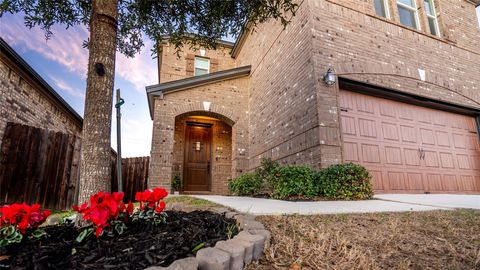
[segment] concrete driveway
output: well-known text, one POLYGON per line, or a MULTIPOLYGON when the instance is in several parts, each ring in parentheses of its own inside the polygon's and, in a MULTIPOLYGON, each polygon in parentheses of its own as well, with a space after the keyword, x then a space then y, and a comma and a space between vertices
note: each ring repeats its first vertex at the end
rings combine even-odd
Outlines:
POLYGON ((380 195, 375 195, 375 198, 387 201, 405 203, 416 205, 420 205, 427 206, 447 208, 453 209, 457 208, 480 209, 480 195, 464 195, 442 194, 382 194, 380 195))

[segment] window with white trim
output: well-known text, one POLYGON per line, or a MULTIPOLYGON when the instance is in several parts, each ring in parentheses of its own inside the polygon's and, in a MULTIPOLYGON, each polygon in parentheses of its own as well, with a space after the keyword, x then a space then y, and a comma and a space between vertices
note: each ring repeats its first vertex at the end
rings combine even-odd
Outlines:
POLYGON ((429 25, 430 32, 432 35, 439 36, 439 32, 438 21, 433 0, 424 0, 424 5, 428 22, 428 27, 429 25))
POLYGON ((388 5, 388 0, 374 0, 374 4, 376 15, 389 19, 390 17, 388 5))
POLYGON ((210 65, 210 60, 206 58, 199 57, 195 57, 194 66, 194 74, 195 76, 208 74, 209 73, 210 65))
POLYGON ((415 0, 397 0, 397 6, 399 14, 400 21, 403 25, 419 30, 420 28, 418 14, 416 5, 415 0))

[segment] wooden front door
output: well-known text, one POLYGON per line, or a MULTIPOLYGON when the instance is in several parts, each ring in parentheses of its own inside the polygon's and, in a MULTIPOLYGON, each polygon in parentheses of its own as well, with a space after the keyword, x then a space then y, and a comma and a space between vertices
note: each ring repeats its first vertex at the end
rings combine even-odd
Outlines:
POLYGON ((187 122, 185 140, 184 181, 184 191, 210 191, 210 173, 212 129, 210 124, 193 123, 187 122))

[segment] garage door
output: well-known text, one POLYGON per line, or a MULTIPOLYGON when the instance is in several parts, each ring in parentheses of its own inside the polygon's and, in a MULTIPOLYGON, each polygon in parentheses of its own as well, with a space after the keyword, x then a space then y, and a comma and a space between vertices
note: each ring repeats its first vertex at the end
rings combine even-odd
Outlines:
POLYGON ((463 115, 437 110, 342 90, 340 94, 340 101, 341 121, 344 144, 344 161, 362 164, 371 172, 374 189, 378 193, 392 192, 397 193, 480 193, 480 149, 475 118, 470 116, 463 115))

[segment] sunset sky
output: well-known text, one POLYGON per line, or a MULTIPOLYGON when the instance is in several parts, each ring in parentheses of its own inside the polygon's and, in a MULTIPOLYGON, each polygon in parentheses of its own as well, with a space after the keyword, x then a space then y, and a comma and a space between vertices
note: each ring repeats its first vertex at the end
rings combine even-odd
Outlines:
MULTIPOLYGON (((43 32, 40 28, 29 29, 24 26, 22 14, 11 15, 7 14, 0 19, 0 36, 19 54, 81 115, 83 114, 86 84, 86 71, 88 59, 88 51, 82 47, 82 42, 88 38, 88 32, 85 27, 79 26, 65 30, 65 26, 59 25, 52 28, 54 36, 47 42, 43 32)), ((117 53, 116 66, 115 89, 120 88, 126 102, 122 109, 122 153, 124 157, 143 156, 150 155, 152 128, 145 91, 145 86, 154 84, 158 82, 156 60, 151 58, 152 41, 146 41, 146 46, 139 55, 132 59, 117 53)), ((112 132, 112 147, 116 149, 116 133, 112 132)), ((112 130, 116 131, 115 117, 113 117, 112 130)), ((476 11, 480 26, 480 6, 476 11)))

